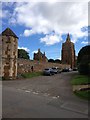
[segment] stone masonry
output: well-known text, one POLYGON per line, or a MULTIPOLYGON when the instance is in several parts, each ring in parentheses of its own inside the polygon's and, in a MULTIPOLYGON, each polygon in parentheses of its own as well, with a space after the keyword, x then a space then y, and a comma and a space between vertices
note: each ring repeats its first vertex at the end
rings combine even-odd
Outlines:
POLYGON ((75 63, 75 55, 74 44, 70 41, 70 37, 68 33, 67 39, 65 43, 63 43, 62 48, 62 62, 65 64, 49 63, 47 57, 46 58, 45 53, 44 51, 44 55, 40 50, 39 48, 37 53, 34 53, 34 60, 17 59, 18 55, 17 56, 18 52, 18 38, 13 31, 9 28, 7 28, 7 29, 3 31, 0 35, 0 77, 2 77, 6 79, 15 79, 19 73, 20 74, 31 72, 31 66, 35 67, 34 68, 34 71, 41 71, 46 68, 51 67, 57 67, 61 68, 61 69, 66 67, 70 67, 71 64, 71 67, 74 67, 75 63))
POLYGON ((75 54, 74 43, 72 43, 70 39, 70 35, 68 33, 67 37, 66 42, 62 44, 62 64, 69 64, 71 67, 72 68, 76 67, 75 66, 75 54))
POLYGON ((31 66, 33 66, 34 70, 34 72, 39 72, 40 70, 40 72, 44 70, 45 68, 56 67, 60 67, 58 68, 62 69, 66 67, 68 67, 69 69, 70 65, 64 64, 55 63, 45 62, 42 61, 41 63, 41 61, 33 60, 22 59, 18 59, 17 61, 18 65, 18 69, 16 70, 18 70, 18 74, 28 73, 33 72, 31 70, 31 66))
POLYGON ((45 57, 45 53, 44 51, 44 55, 40 50, 39 48, 37 53, 34 53, 34 60, 40 61, 43 62, 41 61, 45 62, 49 61, 48 60, 46 56, 45 57))
POLYGON ((0 42, 1 44, 0 49, 2 49, 2 52, 0 53, 2 60, 1 59, 2 63, 1 71, 0 75, 6 79, 15 79, 17 75, 17 60, 18 46, 18 38, 13 31, 9 28, 8 27, 5 31, 4 30, 0 36, 0 42))

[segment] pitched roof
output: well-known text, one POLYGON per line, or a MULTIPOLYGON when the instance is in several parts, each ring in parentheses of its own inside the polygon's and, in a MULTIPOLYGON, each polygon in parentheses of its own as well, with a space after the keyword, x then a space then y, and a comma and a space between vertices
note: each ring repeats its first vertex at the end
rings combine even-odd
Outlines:
POLYGON ((6 28, 1 34, 2 36, 6 35, 4 36, 12 36, 16 38, 18 38, 14 32, 9 28, 6 28))

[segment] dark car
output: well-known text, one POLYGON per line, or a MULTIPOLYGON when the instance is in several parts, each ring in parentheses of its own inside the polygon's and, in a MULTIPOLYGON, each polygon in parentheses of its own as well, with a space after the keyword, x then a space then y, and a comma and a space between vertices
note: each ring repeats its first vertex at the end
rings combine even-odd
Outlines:
POLYGON ((45 70, 44 68, 43 74, 46 75, 54 75, 55 73, 53 69, 51 68, 46 68, 45 70))
POLYGON ((62 68, 62 72, 69 72, 69 68, 64 68, 63 70, 62 68))
POLYGON ((73 71, 77 71, 78 69, 77 68, 73 68, 73 71))

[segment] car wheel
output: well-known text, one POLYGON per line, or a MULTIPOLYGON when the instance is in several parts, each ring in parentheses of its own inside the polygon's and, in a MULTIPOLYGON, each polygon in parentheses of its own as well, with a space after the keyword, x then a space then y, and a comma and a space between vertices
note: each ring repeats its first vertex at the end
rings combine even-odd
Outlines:
POLYGON ((52 75, 50 72, 50 77, 52 75))

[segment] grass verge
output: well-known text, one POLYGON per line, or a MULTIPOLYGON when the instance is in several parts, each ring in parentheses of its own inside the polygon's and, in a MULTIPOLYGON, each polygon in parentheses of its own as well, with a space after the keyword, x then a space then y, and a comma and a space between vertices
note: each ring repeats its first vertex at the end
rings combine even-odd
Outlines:
POLYGON ((90 100, 90 91, 88 90, 84 90, 86 91, 77 91, 73 92, 76 93, 74 94, 81 98, 86 100, 90 100))
MULTIPOLYGON (((76 84, 76 86, 79 85, 86 85, 90 84, 90 80, 88 76, 84 75, 78 75, 76 76, 72 79, 71 84, 75 86, 76 84)), ((90 90, 77 90, 73 92, 75 93, 74 94, 81 98, 86 100, 90 100, 90 90)))
POLYGON ((34 72, 30 73, 27 73, 20 75, 24 78, 30 78, 40 76, 42 75, 42 72, 34 72))
POLYGON ((89 84, 90 82, 90 80, 88 76, 84 75, 78 75, 74 77, 71 82, 72 85, 76 85, 89 84))

